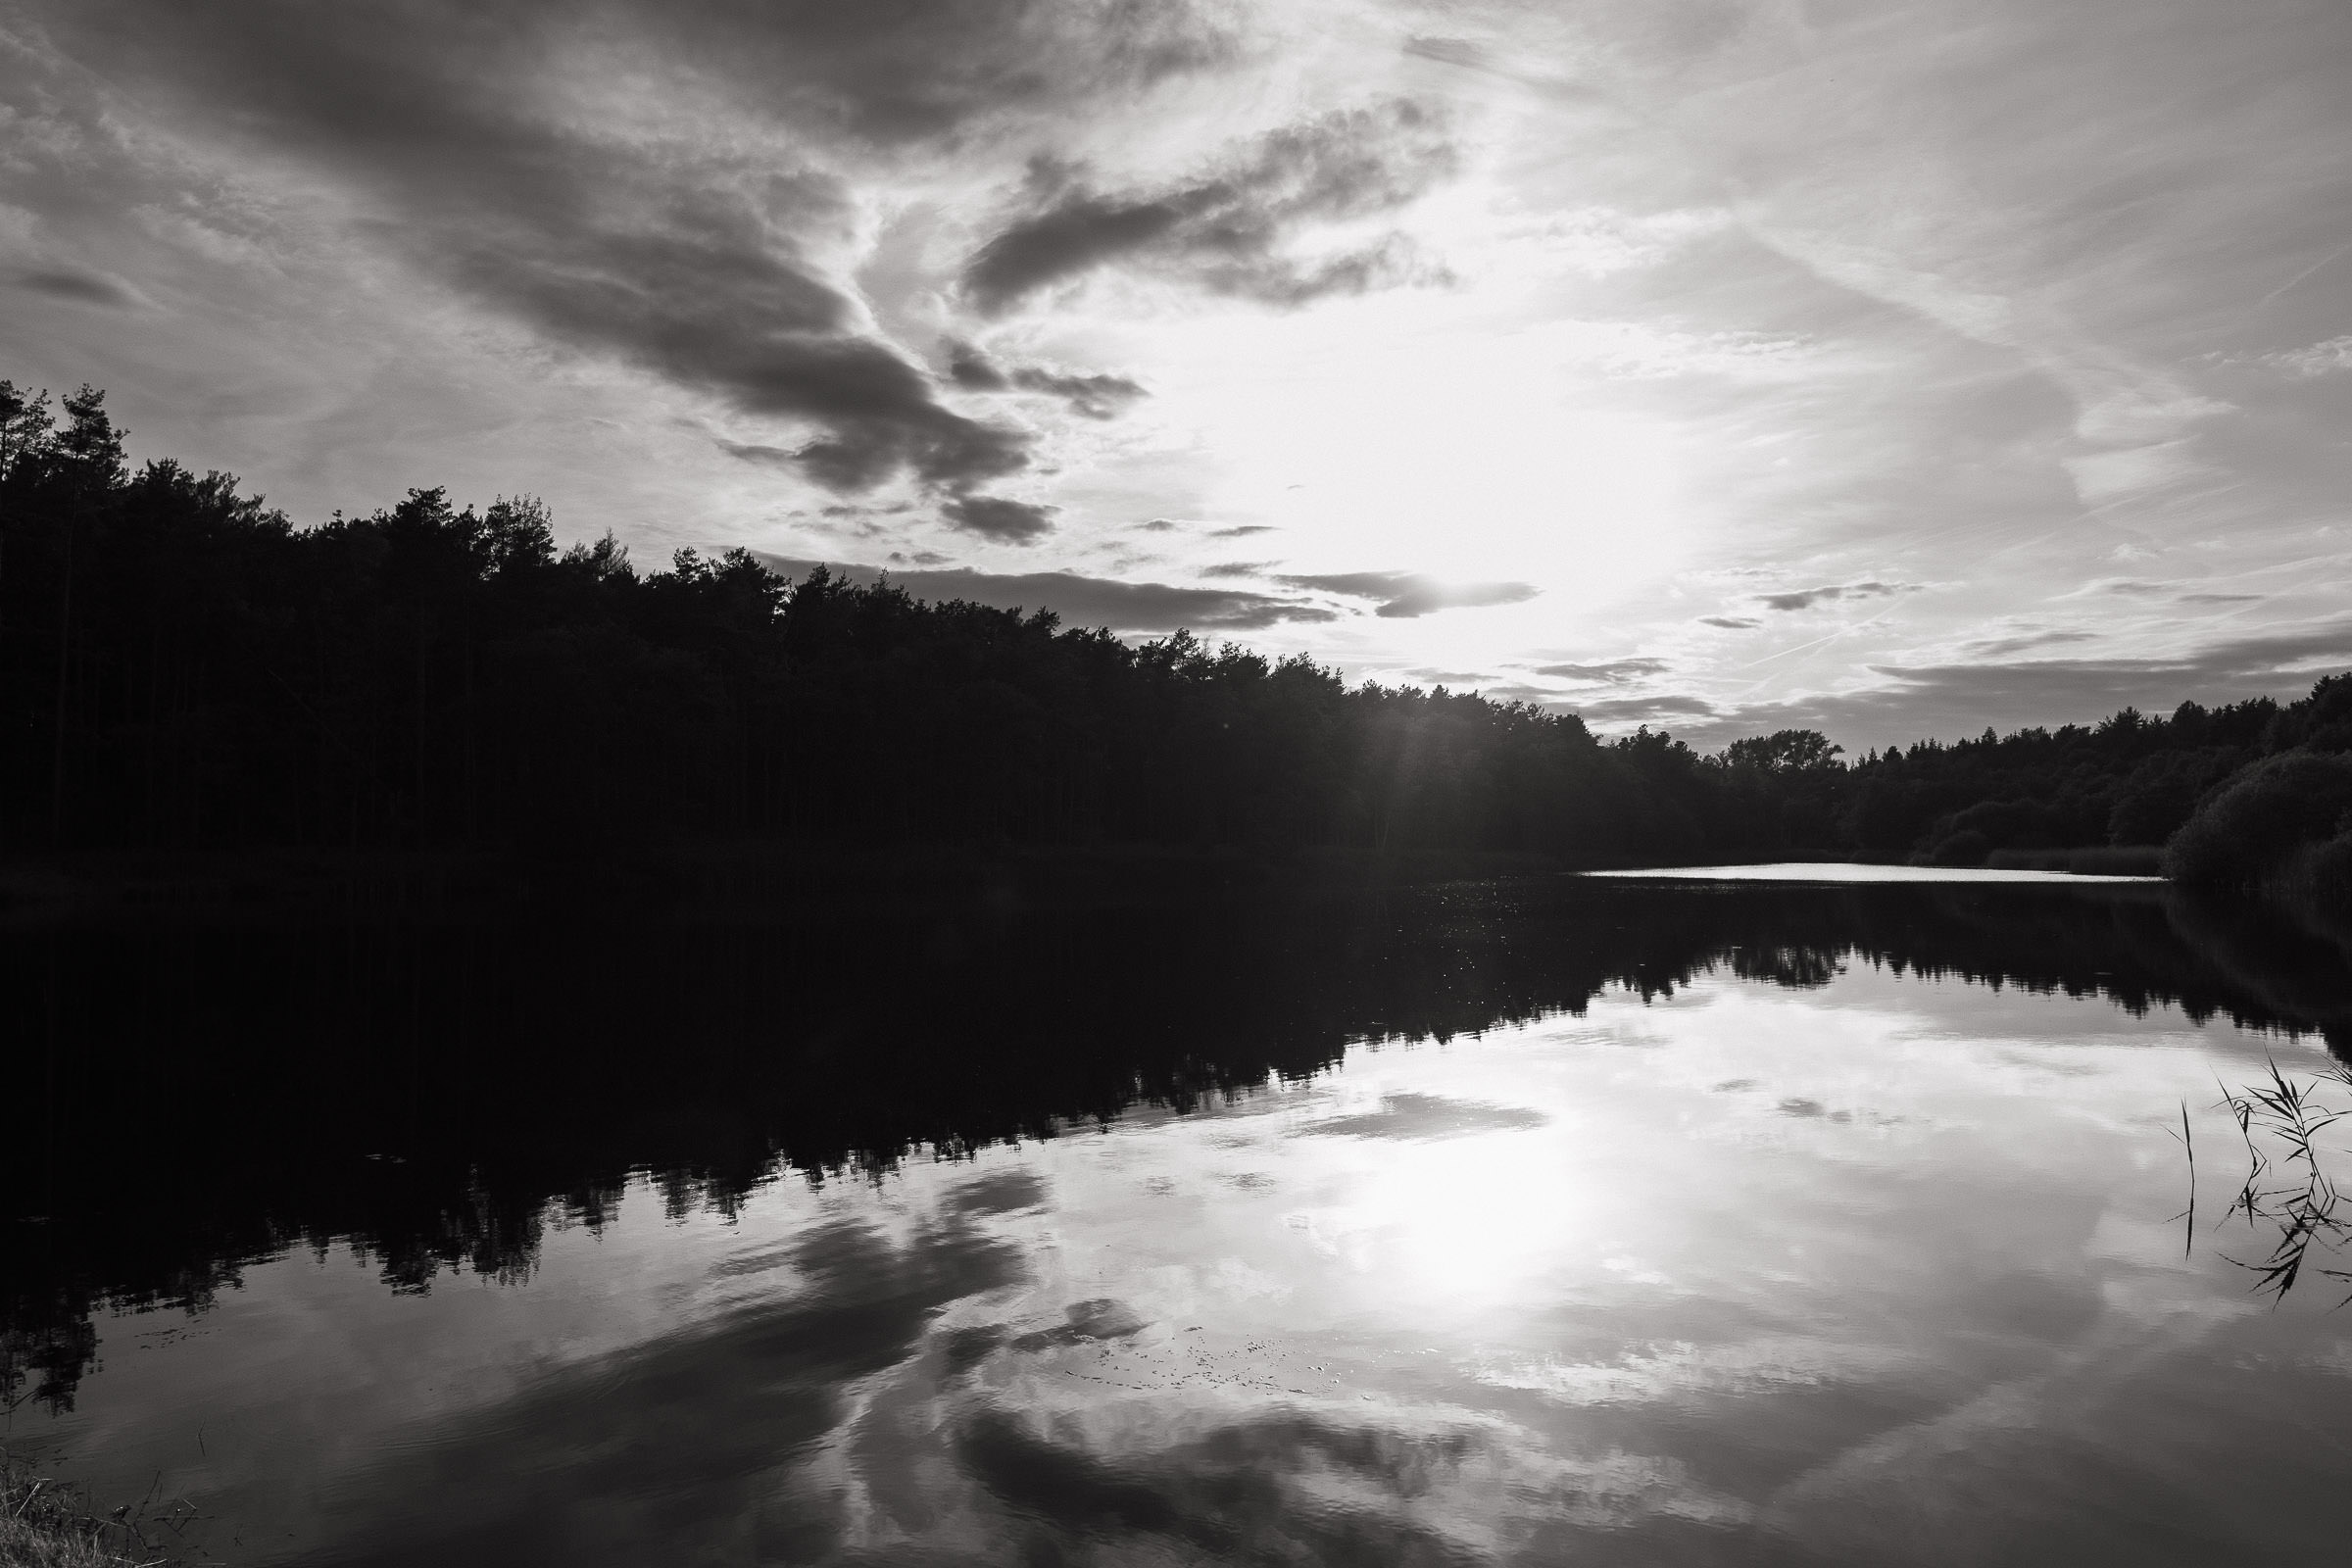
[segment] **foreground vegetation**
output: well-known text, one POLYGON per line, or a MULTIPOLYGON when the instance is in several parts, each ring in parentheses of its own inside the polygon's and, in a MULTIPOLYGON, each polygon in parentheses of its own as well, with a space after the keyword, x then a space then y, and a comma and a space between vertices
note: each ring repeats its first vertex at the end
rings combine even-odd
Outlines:
POLYGON ((96 1513, 78 1488, 63 1484, 0 1450, 0 1568, 122 1568, 125 1563, 154 1568, 178 1560, 157 1546, 124 1508, 111 1518, 96 1513))
POLYGON ((2352 765, 2352 676, 2329 677, 2299 703, 2252 702, 1887 751, 1849 760, 1820 733, 1787 730, 1703 756, 1662 732, 1599 740, 1574 715, 1470 694, 1348 684, 1328 667, 1173 636, 1140 644, 1030 614, 853 585, 820 569, 792 583, 741 549, 641 574, 612 538, 559 552, 545 508, 526 499, 463 510, 427 489, 387 510, 300 529, 225 476, 155 461, 134 472, 97 391, 49 403, 0 381, 0 844, 12 849, 514 848, 595 856, 634 839, 763 838, 851 847, 1004 843, 1534 854, 1571 864, 1682 863, 1791 856, 2146 868, 2173 835, 2180 874, 2205 883, 2338 888, 2352 863, 2344 781, 2352 765))

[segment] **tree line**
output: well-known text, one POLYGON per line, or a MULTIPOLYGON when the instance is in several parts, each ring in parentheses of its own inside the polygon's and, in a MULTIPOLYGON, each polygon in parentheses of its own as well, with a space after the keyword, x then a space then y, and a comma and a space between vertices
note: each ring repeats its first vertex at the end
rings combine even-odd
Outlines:
POLYGON ((820 569, 790 582, 744 550, 676 553, 666 570, 639 571, 613 537, 559 550, 546 508, 528 497, 460 508, 440 489, 414 490, 395 507, 299 528, 226 475, 155 460, 133 469, 100 393, 86 387, 58 401, 0 382, 0 840, 11 849, 310 846, 386 849, 507 847, 583 854, 662 838, 748 836, 839 844, 1037 843, 1541 853, 1577 864, 1683 863, 1810 855, 1970 863, 2051 848, 2162 844, 2247 769, 2289 754, 2327 768, 2352 747, 2352 678, 2332 676, 2296 704, 2246 703, 1899 749, 1849 760, 1818 731, 1787 730, 1703 755, 1664 732, 1596 738, 1576 715, 1467 693, 1356 683, 1303 656, 1278 660, 1181 633, 1136 644, 1037 612, 917 601, 888 583, 862 587, 820 569))

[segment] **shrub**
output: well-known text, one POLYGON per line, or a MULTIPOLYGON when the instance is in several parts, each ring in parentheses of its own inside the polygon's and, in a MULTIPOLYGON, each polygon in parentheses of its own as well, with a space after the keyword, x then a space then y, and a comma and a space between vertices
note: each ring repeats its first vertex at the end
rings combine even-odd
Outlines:
POLYGON ((2166 872, 2177 881, 2202 887, 2247 889, 2283 879, 2297 860, 2333 863, 2345 858, 2336 846, 2352 827, 2352 755, 2322 756, 2300 751, 2280 754, 2248 767, 2206 797, 2166 847, 2166 872))

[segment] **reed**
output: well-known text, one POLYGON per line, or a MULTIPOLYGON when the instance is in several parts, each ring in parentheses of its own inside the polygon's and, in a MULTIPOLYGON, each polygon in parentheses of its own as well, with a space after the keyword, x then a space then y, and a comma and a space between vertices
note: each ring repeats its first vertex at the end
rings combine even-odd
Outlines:
MULTIPOLYGON (((2221 1104, 2234 1120, 2248 1157, 2248 1172, 2223 1222, 2242 1215, 2250 1227, 2272 1234, 2268 1254, 2258 1261, 2230 1260, 2256 1275, 2255 1292, 2280 1301, 2294 1288, 2316 1256, 2335 1256, 2352 1237, 2352 1223, 2342 1216, 2342 1194, 2322 1162, 2318 1134, 2351 1113, 2320 1100, 2321 1077, 2305 1083, 2289 1077, 2273 1060, 2266 1078, 2233 1093, 2225 1086, 2221 1104)), ((2323 1076, 2327 1082, 2352 1088, 2352 1070, 2338 1063, 2323 1076)), ((2323 1267, 2318 1272, 2341 1285, 2352 1285, 2352 1270, 2323 1267)))

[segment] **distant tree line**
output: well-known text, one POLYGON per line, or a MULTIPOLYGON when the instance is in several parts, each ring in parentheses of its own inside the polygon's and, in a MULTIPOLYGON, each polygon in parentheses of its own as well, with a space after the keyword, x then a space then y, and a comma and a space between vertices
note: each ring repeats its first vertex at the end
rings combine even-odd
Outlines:
POLYGON ((1929 741, 1867 756, 1845 771, 1843 823, 1857 857, 1953 865, 2030 862, 2040 852, 2107 846, 2169 846, 2168 870, 2194 882, 2251 884, 2267 879, 2281 856, 2315 854, 2333 838, 2352 851, 2351 791, 2320 782, 2352 775, 2352 674, 2320 679, 2307 697, 2281 706, 2267 696, 2212 709, 2184 702, 2167 718, 2126 709, 2093 725, 2029 729, 1951 744, 1929 741), (2249 836, 2248 800, 2263 799, 2263 833, 2249 836), (2278 810, 2281 792, 2296 799, 2293 810, 2278 810))
MULTIPOLYGON (((2269 759, 2336 759, 2260 776, 2293 791, 2352 751, 2352 678, 2324 679, 2307 700, 2200 709, 1876 753, 1850 762, 1820 733, 1791 729, 1704 756, 1662 732, 1599 740, 1574 715, 1470 694, 1355 684, 1303 656, 1279 661, 1180 633, 1137 645, 1038 612, 914 600, 888 583, 862 588, 819 569, 795 584, 740 549, 641 573, 612 537, 559 551, 545 507, 527 498, 459 509, 439 489, 412 491, 397 507, 299 529, 226 476, 158 460, 133 471, 99 391, 49 401, 0 381, 0 843, 12 847, 513 846, 581 854, 647 837, 749 835, 844 844, 1028 843, 1539 852, 1583 864, 1669 863, 1803 854, 1969 863, 2042 850, 2165 842, 2230 780, 2269 759)), ((2312 843, 2340 830, 2305 811, 2312 843)))

